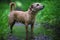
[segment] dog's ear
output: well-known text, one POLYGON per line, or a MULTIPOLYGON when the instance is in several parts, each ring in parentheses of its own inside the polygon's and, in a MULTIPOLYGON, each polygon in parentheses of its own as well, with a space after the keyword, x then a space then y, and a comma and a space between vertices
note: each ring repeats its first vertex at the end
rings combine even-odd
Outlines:
POLYGON ((33 6, 34 5, 31 5, 30 10, 32 10, 33 6))
POLYGON ((31 5, 31 8, 33 8, 33 5, 31 5))

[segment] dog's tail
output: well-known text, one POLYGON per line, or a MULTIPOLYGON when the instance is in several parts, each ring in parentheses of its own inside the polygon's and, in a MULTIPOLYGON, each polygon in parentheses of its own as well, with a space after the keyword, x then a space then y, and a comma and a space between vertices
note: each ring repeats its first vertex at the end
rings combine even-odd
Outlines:
POLYGON ((10 5, 10 11, 13 11, 15 7, 15 3, 13 2, 11 2, 10 5))

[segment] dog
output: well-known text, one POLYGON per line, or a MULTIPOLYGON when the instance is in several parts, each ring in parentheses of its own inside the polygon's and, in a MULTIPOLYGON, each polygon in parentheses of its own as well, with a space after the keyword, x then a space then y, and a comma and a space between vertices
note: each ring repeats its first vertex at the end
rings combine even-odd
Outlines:
POLYGON ((8 18, 9 21, 10 31, 11 29, 10 33, 12 33, 12 29, 14 24, 16 23, 14 22, 19 22, 25 25, 26 29, 26 40, 28 40, 28 25, 31 25, 31 38, 33 38, 33 31, 35 19, 35 15, 36 16, 38 11, 42 10, 44 7, 45 6, 40 3, 34 3, 29 7, 27 11, 20 11, 14 10, 15 6, 15 4, 16 3, 12 2, 10 4, 10 13, 8 17, 9 19, 8 18))

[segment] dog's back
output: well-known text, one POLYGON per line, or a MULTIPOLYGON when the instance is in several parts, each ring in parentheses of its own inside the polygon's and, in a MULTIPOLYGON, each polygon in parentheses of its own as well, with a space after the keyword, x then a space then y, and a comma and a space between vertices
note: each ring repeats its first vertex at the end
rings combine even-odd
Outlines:
POLYGON ((17 11, 11 11, 9 15, 10 23, 13 19, 13 21, 16 20, 14 21, 23 23, 28 22, 28 23, 31 22, 31 18, 30 20, 31 16, 27 13, 29 12, 17 11))

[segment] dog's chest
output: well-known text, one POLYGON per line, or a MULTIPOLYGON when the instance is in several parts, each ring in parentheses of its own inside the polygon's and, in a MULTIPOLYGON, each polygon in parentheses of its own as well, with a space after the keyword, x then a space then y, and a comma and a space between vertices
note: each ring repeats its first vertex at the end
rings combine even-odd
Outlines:
MULTIPOLYGON (((27 17, 26 18, 28 23, 30 24, 34 22, 35 19, 36 18, 31 15, 27 15, 27 17)), ((26 21, 26 20, 25 19, 25 21, 26 21)))

